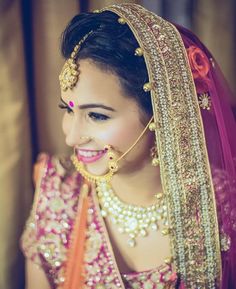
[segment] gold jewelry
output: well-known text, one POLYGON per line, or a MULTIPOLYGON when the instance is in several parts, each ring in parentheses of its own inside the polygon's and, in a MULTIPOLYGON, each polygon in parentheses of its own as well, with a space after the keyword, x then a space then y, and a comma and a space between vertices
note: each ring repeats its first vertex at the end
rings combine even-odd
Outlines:
POLYGON ((108 160, 109 158, 108 164, 109 170, 111 170, 114 174, 117 170, 118 172, 118 156, 115 152, 115 151, 110 145, 106 145, 104 148, 104 150, 109 151, 107 152, 108 154, 108 160))
POLYGON ((159 165, 159 161, 157 149, 156 143, 156 141, 154 145, 150 150, 150 155, 152 159, 152 164, 153 166, 157 166, 159 165))
POLYGON ((158 158, 153 158, 152 161, 152 165, 154 166, 158 166, 159 164, 160 163, 158 158))
POLYGON ((151 83, 149 81, 147 84, 146 82, 143 86, 143 90, 146 92, 147 92, 151 91, 152 87, 151 83))
POLYGON ((198 96, 199 102, 200 107, 203 109, 210 110, 211 108, 211 99, 209 93, 205 92, 207 93, 203 93, 198 96))
POLYGON ((91 31, 85 35, 74 48, 73 51, 70 56, 66 61, 59 76, 59 80, 61 88, 65 92, 68 88, 71 89, 75 86, 78 81, 78 77, 79 73, 78 65, 76 62, 76 58, 80 49, 82 44, 84 43, 87 38, 93 31, 91 31))
POLYGON ((114 154, 111 154, 112 158, 108 164, 109 171, 106 174, 99 176, 94 175, 87 172, 83 163, 79 161, 75 153, 71 156, 71 159, 77 171, 87 180, 95 183, 102 180, 110 181, 113 175, 117 172, 118 168, 118 162, 128 154, 140 140, 148 128, 153 119, 153 115, 152 117, 142 132, 132 146, 124 153, 119 157, 115 154, 114 149, 112 152, 111 150, 111 146, 107 145, 104 148, 104 150, 110 150, 110 154, 111 152, 114 154))
MULTIPOLYGON (((155 140, 155 145, 151 148, 150 153, 152 160, 152 164, 153 166, 157 166, 159 165, 159 161, 157 147, 156 141, 155 140)), ((149 130, 151 131, 155 131, 157 128, 157 126, 155 122, 151 122, 149 126, 149 130)))
POLYGON ((153 121, 151 124, 150 122, 149 129, 151 131, 155 131, 156 127, 157 128, 155 123, 153 121))
POLYGON ((117 225, 120 233, 128 234, 129 238, 127 243, 130 247, 134 247, 136 244, 136 238, 140 236, 141 237, 147 236, 149 231, 151 230, 155 231, 158 230, 158 221, 161 220, 164 226, 162 233, 164 235, 169 232, 167 217, 167 207, 164 202, 163 194, 159 194, 158 202, 153 205, 146 207, 127 204, 121 201, 114 193, 111 186, 108 182, 104 181, 105 182, 98 182, 96 188, 100 205, 101 205, 101 213, 103 217, 109 217, 113 224, 117 225))
POLYGON ((123 25, 126 24, 126 20, 124 18, 120 17, 119 19, 118 17, 118 22, 123 25))
POLYGON ((93 139, 94 138, 92 138, 88 136, 81 136, 80 138, 81 140, 85 140, 89 141, 93 139))
POLYGON ((96 182, 104 180, 105 181, 110 181, 114 173, 113 171, 109 170, 109 172, 108 173, 101 176, 97 176, 90 173, 86 171, 86 170, 83 163, 82 162, 78 160, 77 156, 74 153, 71 157, 72 162, 76 169, 81 175, 83 177, 88 181, 97 183, 96 182))
POLYGON ((74 165, 77 171, 87 180, 95 183, 102 180, 109 181, 110 181, 113 175, 118 169, 117 158, 118 158, 117 155, 110 145, 106 145, 104 148, 105 151, 108 151, 108 156, 109 160, 108 165, 109 169, 108 173, 101 176, 97 176, 90 173, 86 171, 84 164, 80 161, 78 159, 74 150, 74 154, 71 157, 72 162, 74 165))
POLYGON ((143 52, 142 48, 139 47, 135 49, 135 56, 143 56, 143 52))

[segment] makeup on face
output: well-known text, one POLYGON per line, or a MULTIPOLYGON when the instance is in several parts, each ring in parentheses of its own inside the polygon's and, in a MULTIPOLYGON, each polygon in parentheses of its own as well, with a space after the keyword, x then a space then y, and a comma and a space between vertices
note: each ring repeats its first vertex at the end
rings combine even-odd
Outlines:
MULTIPOLYGON (((108 106, 101 103, 90 103, 86 104, 78 105, 78 108, 82 110, 90 109, 95 108, 101 108, 106 110, 108 111, 115 112, 117 111, 113 108, 108 106)), ((70 107, 74 107, 75 105, 75 103, 74 102, 70 100, 67 105, 66 101, 64 101, 62 97, 60 99, 62 103, 66 106, 69 105, 70 107)))
MULTIPOLYGON (((76 149, 76 155, 78 159, 87 165, 87 169, 92 173, 96 175, 103 174, 107 169, 108 156, 104 149, 104 144, 109 144, 122 154, 131 146, 142 131, 144 126, 140 121, 140 110, 136 101, 124 95, 121 89, 118 77, 105 72, 89 61, 85 60, 80 62, 81 73, 80 80, 71 92, 63 93, 61 99, 62 104, 67 111, 63 119, 63 130, 66 136, 66 143, 70 146, 76 149), (80 136, 87 135, 94 140, 82 143, 80 136), (74 102, 74 107, 71 107, 70 101, 74 102)), ((149 136, 145 136, 140 142, 125 159, 124 166, 137 167, 141 160, 149 158, 149 153, 145 147, 149 147, 149 136)))
POLYGON ((104 150, 91 150, 79 149, 75 149, 75 153, 78 159, 81 161, 85 164, 96 162, 98 160, 103 157, 103 155, 107 152, 104 150))

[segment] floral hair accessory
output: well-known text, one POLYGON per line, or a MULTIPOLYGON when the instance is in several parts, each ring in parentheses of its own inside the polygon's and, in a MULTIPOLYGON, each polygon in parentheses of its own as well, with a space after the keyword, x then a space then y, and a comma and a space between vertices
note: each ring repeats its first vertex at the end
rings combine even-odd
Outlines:
POLYGON ((205 92, 205 93, 209 91, 210 81, 208 74, 211 66, 208 58, 204 52, 199 48, 195 46, 190 46, 187 50, 188 57, 190 66, 191 67, 192 73, 198 94, 201 94, 205 92))

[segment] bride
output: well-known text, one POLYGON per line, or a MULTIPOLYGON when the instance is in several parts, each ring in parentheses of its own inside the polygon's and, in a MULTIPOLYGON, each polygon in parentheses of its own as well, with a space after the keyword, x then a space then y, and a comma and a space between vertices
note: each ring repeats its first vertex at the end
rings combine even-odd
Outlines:
POLYGON ((232 135, 235 125, 227 100, 229 93, 217 64, 209 52, 192 33, 181 27, 175 26, 138 5, 126 3, 107 7, 102 10, 75 16, 64 31, 62 41, 62 52, 66 61, 59 77, 61 89, 60 108, 65 109, 62 125, 66 143, 74 151, 71 160, 43 155, 38 166, 37 186, 34 204, 21 241, 23 251, 26 257, 26 289, 43 288, 62 288, 66 289, 91 288, 146 288, 226 288, 236 288, 235 275, 235 232, 233 222, 235 218, 235 169, 233 161, 235 154, 235 139, 232 135))

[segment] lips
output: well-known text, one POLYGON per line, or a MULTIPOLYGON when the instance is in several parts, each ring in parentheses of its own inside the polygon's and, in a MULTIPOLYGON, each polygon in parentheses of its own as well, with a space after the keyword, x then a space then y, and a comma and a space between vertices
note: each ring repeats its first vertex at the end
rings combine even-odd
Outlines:
POLYGON ((91 163, 96 161, 103 157, 106 152, 105 150, 90 150, 80 149, 76 149, 75 151, 77 156, 80 162, 81 160, 84 163, 91 163))

